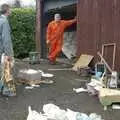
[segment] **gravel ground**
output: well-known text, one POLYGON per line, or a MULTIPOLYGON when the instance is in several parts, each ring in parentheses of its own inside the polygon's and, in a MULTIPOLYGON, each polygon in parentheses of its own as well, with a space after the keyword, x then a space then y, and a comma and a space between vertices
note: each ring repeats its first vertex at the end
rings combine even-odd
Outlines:
MULTIPOLYGON (((9 98, 1 96, 0 99, 0 120, 26 120, 28 113, 28 106, 31 105, 33 109, 37 110, 38 112, 42 111, 42 107, 43 105, 48 103, 52 103, 59 106, 64 109, 69 108, 75 111, 84 112, 88 114, 93 112, 98 114, 102 116, 105 120, 119 120, 120 118, 119 110, 112 110, 110 106, 107 111, 104 111, 97 97, 95 96, 91 96, 87 93, 81 93, 77 94, 71 89, 80 87, 85 85, 86 82, 90 82, 88 81, 90 80, 84 77, 81 77, 75 73, 71 71, 48 71, 48 69, 53 68, 61 68, 68 67, 69 65, 58 63, 60 64, 54 65, 50 65, 46 62, 41 62, 40 64, 34 65, 30 65, 29 66, 27 62, 21 63, 23 62, 19 62, 16 64, 16 68, 26 68, 25 67, 29 68, 40 69, 44 71, 45 72, 53 73, 54 77, 49 80, 54 80, 54 83, 50 85, 41 84, 39 88, 35 88, 31 90, 27 90, 25 89, 25 85, 17 85, 17 96, 15 97, 9 97, 9 98)), ((17 69, 15 71, 15 73, 17 73, 17 69)))

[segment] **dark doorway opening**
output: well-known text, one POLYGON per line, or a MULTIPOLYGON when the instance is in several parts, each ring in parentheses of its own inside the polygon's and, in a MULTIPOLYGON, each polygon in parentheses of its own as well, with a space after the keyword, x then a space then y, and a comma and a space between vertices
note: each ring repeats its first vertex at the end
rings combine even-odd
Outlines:
MULTIPOLYGON (((76 15, 76 6, 78 5, 74 4, 70 4, 72 5, 63 6, 59 8, 57 8, 51 9, 45 12, 44 17, 44 37, 45 35, 44 39, 46 39, 46 30, 49 22, 53 20, 54 18, 54 14, 58 13, 61 14, 62 19, 67 20, 73 19, 76 15)), ((64 40, 62 52, 61 51, 60 57, 66 57, 70 59, 74 56, 76 56, 76 24, 74 24, 72 25, 65 30, 64 35, 64 40)), ((46 44, 43 45, 45 46, 44 49, 45 47, 44 52, 45 56, 47 57, 47 49, 46 44)))

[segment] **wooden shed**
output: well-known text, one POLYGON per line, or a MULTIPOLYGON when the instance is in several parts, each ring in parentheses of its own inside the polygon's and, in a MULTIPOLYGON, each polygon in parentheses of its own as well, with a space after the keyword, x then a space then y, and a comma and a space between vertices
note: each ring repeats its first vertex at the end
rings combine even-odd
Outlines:
POLYGON ((90 54, 95 56, 97 59, 97 53, 98 51, 102 52, 103 47, 104 51, 103 55, 105 59, 111 67, 112 68, 118 71, 119 71, 120 65, 119 61, 120 61, 119 53, 120 53, 120 4, 120 0, 68 0, 70 1, 64 0, 51 0, 52 1, 46 0, 37 0, 37 24, 36 29, 37 31, 36 38, 37 51, 41 52, 41 56, 44 57, 45 55, 45 48, 46 50, 45 43, 45 30, 44 23, 47 19, 48 20, 46 23, 52 18, 50 16, 58 7, 61 11, 60 7, 61 8, 65 7, 63 13, 67 14, 67 12, 72 15, 71 16, 69 15, 67 16, 72 18, 76 13, 77 17, 77 27, 75 31, 76 31, 76 45, 77 49, 76 54, 78 56, 82 53, 90 54), (54 7, 56 5, 56 1, 58 6, 54 9, 50 8, 51 3, 54 7), (49 7, 47 14, 45 14, 48 7, 49 7), (69 9, 65 8, 69 7, 69 9), (69 10, 66 12, 64 11, 69 10), (49 11, 52 10, 54 10, 53 11, 49 11))

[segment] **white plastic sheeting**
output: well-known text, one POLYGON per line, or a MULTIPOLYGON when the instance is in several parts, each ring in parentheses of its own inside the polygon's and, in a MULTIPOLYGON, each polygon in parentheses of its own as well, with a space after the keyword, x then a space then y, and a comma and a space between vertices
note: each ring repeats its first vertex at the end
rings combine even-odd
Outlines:
POLYGON ((41 73, 42 77, 53 77, 54 75, 49 73, 45 73, 41 70, 37 70, 41 73))
POLYGON ((76 32, 65 32, 64 35, 64 39, 63 44, 62 51, 67 58, 70 59, 71 59, 71 58, 76 56, 76 39, 75 41, 76 32))
POLYGON ((65 110, 61 109, 57 106, 53 104, 47 104, 43 106, 43 112, 45 113, 41 114, 43 113, 39 113, 34 110, 33 111, 29 105, 28 109, 29 113, 27 119, 28 120, 103 120, 100 115, 95 114, 97 113, 91 113, 90 115, 84 114, 86 113, 75 112, 69 109, 65 110))
POLYGON ((74 88, 73 87, 73 91, 75 91, 77 93, 84 92, 88 92, 88 90, 83 88, 76 88, 78 89, 74 88))

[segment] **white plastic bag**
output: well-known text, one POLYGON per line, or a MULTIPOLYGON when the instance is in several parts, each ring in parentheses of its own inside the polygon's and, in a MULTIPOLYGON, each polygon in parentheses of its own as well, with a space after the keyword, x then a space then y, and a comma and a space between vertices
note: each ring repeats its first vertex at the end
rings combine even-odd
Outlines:
POLYGON ((90 119, 88 115, 84 113, 78 113, 76 117, 76 120, 93 120, 91 119, 90 119))
POLYGON ((51 120, 49 119, 54 120, 104 120, 100 118, 102 117, 96 114, 97 113, 92 113, 88 116, 87 114, 78 112, 75 112, 69 109, 67 109, 67 111, 61 109, 57 106, 53 104, 47 104, 43 106, 43 110, 44 114, 39 113, 33 110, 32 110, 30 106, 28 108, 29 113, 27 119, 28 120, 51 120))
POLYGON ((89 116, 90 120, 103 120, 100 115, 98 115, 95 113, 91 113, 89 116))
POLYGON ((52 77, 55 75, 49 73, 45 73, 41 70, 37 70, 41 73, 42 77, 49 77, 47 78, 52 77))
POLYGON ((28 113, 29 111, 27 118, 27 120, 47 120, 47 118, 48 117, 44 116, 36 111, 31 109, 31 106, 28 107, 28 113))
POLYGON ((69 120, 76 120, 76 119, 78 112, 75 112, 69 109, 67 109, 66 115, 68 119, 69 120))
POLYGON ((47 104, 43 106, 43 110, 46 116, 48 116, 48 118, 58 120, 68 120, 65 114, 66 112, 66 111, 61 109, 57 106, 53 104, 47 104))

